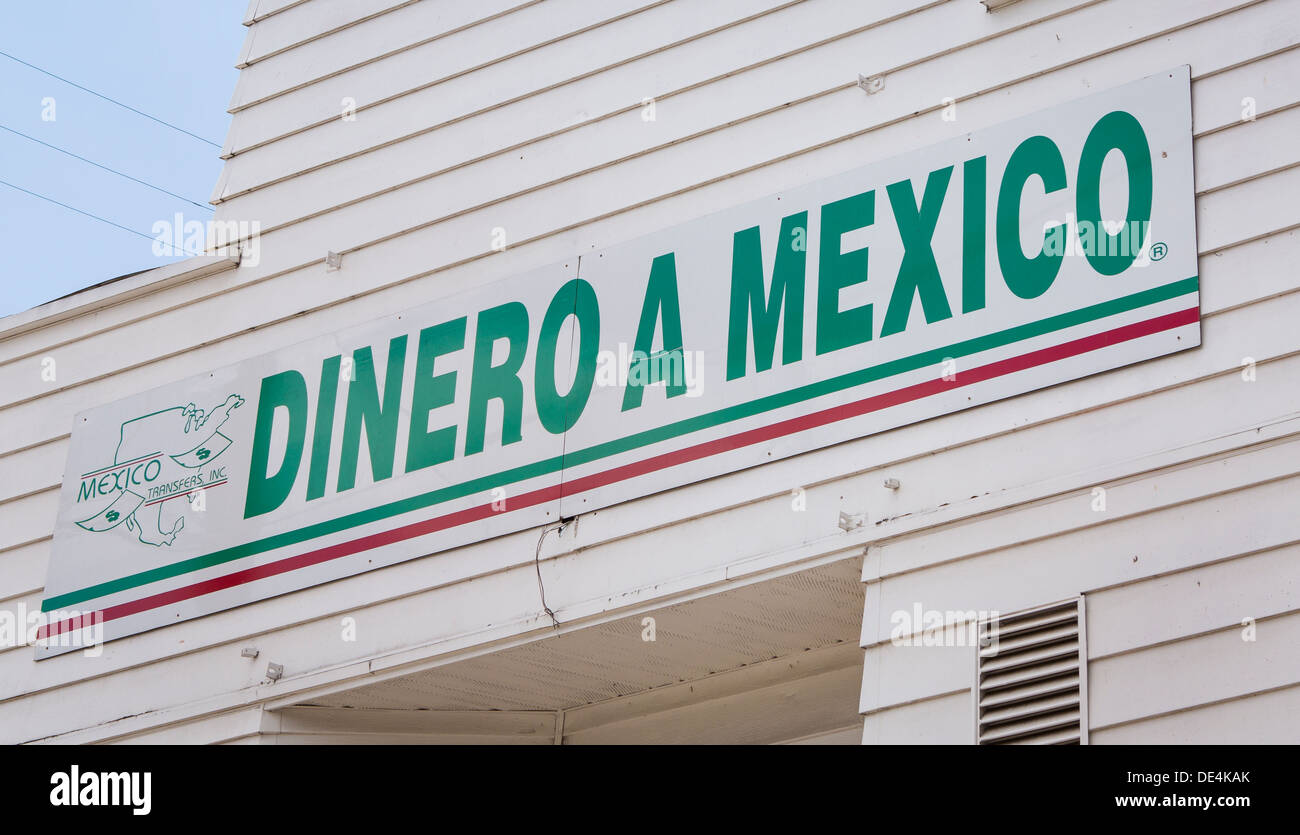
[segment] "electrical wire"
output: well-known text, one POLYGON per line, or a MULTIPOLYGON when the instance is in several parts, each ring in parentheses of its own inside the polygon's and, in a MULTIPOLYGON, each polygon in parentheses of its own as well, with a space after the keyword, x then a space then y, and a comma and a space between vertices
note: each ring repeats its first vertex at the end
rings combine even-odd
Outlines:
POLYGON ((219 149, 223 147, 217 143, 182 128, 103 94, 16 57, 4 51, 0 51, 0 55, 55 79, 109 102, 124 108, 132 112, 219 149))
POLYGON ((11 128, 0 124, 0 129, 64 154, 91 165, 142 185, 210 212, 213 211, 212 207, 204 205, 175 193, 89 159, 57 146, 11 128))
POLYGON ((557 617, 551 608, 546 604, 545 591, 540 570, 540 551, 547 534, 553 531, 562 532, 569 522, 562 520, 559 524, 545 528, 542 532, 537 543, 535 554, 535 567, 540 598, 543 610, 550 618, 554 627, 558 629, 560 625, 557 617))
MULTIPOLYGON (((4 185, 29 195, 46 201, 82 215, 88 217, 151 241, 157 240, 156 237, 146 234, 61 202, 54 199, 15 185, 4 180, 0 180, 0 185, 4 185)), ((186 254, 194 256, 200 256, 204 254, 192 252, 183 248, 176 247, 169 243, 168 246, 174 250, 179 249, 186 254)))

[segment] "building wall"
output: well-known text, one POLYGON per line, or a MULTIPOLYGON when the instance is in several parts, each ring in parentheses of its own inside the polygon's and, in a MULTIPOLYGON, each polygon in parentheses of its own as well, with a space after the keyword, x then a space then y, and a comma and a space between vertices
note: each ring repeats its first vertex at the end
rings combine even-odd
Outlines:
MULTIPOLYGON (((1203 334, 1200 348, 591 513, 542 552, 554 579, 547 600, 565 622, 591 623, 674 597, 865 553, 863 741, 971 741, 970 649, 898 648, 889 642, 891 612, 909 608, 1010 610, 1087 594, 1092 742, 1300 736, 1295 717, 1300 673, 1294 653, 1300 514, 1295 514, 1299 361, 1291 327, 1300 312, 1293 265, 1300 254, 1300 205, 1288 198, 1300 184, 1300 6, 1287 0, 1026 0, 990 14, 975 0, 715 0, 550 0, 303 2, 253 0, 216 203, 218 220, 259 220, 262 234, 239 268, 160 278, 153 293, 105 291, 79 316, 38 313, 0 323, 0 605, 39 607, 69 432, 77 411, 584 252, 1147 75, 1191 64, 1203 334), (846 533, 836 526, 839 510, 868 513, 867 528, 846 533), (857 76, 885 75, 885 89, 867 96, 857 76), (1241 618, 1257 617, 1257 642, 1240 641, 1241 618), (808 511, 790 512, 792 488, 807 489, 808 511), (1107 489, 1107 511, 1093 511, 1094 487, 1107 489), (56 381, 41 378, 43 358, 57 359, 56 381), (325 270, 326 252, 343 253, 342 270, 325 270), (957 100, 956 121, 941 118, 946 99, 957 100), (1254 359, 1255 382, 1241 378, 1243 359, 1254 359), (499 228, 510 247, 491 250, 499 228), (1249 96, 1258 117, 1241 118, 1249 96)), ((538 532, 527 531, 113 642, 96 661, 72 653, 35 664, 27 647, 0 651, 0 740, 109 740, 202 719, 187 739, 228 738, 216 718, 279 705, 535 635, 542 628, 532 563, 538 532), (361 626, 356 642, 339 641, 339 618, 352 614, 361 626), (266 660, 287 659, 284 679, 265 680, 266 660), (255 662, 239 654, 251 642, 262 652, 255 662)))

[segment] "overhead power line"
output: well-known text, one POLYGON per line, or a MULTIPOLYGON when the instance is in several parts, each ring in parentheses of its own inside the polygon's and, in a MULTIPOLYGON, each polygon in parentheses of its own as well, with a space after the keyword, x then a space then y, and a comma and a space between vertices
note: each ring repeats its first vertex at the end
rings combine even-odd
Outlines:
MULTIPOLYGON (((0 184, 77 213, 146 239, 152 241, 156 240, 156 237, 122 225, 89 212, 82 210, 46 196, 15 185, 4 180, 0 180, 0 184)), ((183 248, 179 248, 181 252, 194 256, 199 256, 204 254, 189 251, 183 248)), ((179 249, 169 242, 168 246, 174 250, 179 249)))
POLYGON ((149 119, 219 149, 221 145, 157 117, 151 115, 131 106, 42 68, 16 57, 6 52, 0 51, 0 55, 69 85, 149 119))
POLYGON ((11 133, 96 167, 127 179, 210 212, 214 210, 210 206, 206 206, 175 193, 84 157, 37 138, 0 124, 0 129, 11 133))

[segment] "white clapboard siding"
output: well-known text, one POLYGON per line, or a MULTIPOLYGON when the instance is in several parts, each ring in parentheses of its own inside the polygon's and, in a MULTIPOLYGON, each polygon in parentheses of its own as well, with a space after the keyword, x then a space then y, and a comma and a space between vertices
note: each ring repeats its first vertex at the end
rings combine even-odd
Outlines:
MULTIPOLYGON (((440 85, 512 57, 521 56, 600 24, 593 20, 589 4, 584 13, 576 0, 548 0, 544 7, 532 5, 515 13, 510 30, 488 25, 475 26, 366 63, 240 110, 239 132, 229 138, 229 151, 236 156, 281 138, 341 118, 343 97, 354 99, 358 116, 417 90, 440 85)), ((645 4, 629 2, 604 8, 602 19, 635 12, 645 4)), ((753 6, 753 14, 774 15, 786 6, 764 3, 753 6)), ((480 98, 478 107, 503 107, 503 101, 480 98)), ((791 24, 795 19, 790 15, 781 15, 791 24)), ((813 7, 799 9, 807 15, 813 7)))
POLYGON ((1300 610, 1300 545, 1292 544, 1138 581, 1088 594, 1088 649, 1090 658, 1096 660, 1227 628, 1241 628, 1243 619, 1260 620, 1300 610))
POLYGON ((960 692, 900 705, 865 714, 861 742, 868 745, 928 744, 943 745, 971 744, 974 740, 972 701, 969 688, 960 692))
MULTIPOLYGON (((904 61, 909 54, 901 45, 877 44, 888 27, 874 28, 754 69, 742 75, 730 75, 657 102, 655 122, 643 120, 639 99, 626 94, 632 80, 616 87, 618 110, 611 126, 599 119, 572 129, 576 135, 550 153, 564 164, 548 163, 548 154, 512 153, 497 164, 511 163, 516 177, 587 168, 605 158, 607 142, 614 141, 608 159, 668 145, 703 131, 740 127, 773 112, 786 128, 804 125, 824 141, 926 110, 938 111, 945 95, 963 100, 1003 86, 1017 63, 1026 66, 1025 77, 1094 56, 1097 44, 1110 43, 1102 34, 1080 39, 1047 54, 1014 49, 1041 39, 1046 29, 1060 29, 1062 20, 1051 18, 1026 28, 969 45, 966 57, 975 69, 955 81, 941 60, 911 62, 888 73, 893 83, 869 99, 852 85, 862 52, 877 53, 882 64, 904 61), (820 118, 794 120, 787 109, 820 118), (600 135, 593 160, 592 144, 580 139, 600 135), (1010 51, 1019 58, 1013 62, 994 60, 1010 51)), ((322 199, 338 204, 385 191, 412 180, 412 171, 423 178, 483 156, 485 149, 521 149, 521 143, 549 136, 534 132, 532 114, 551 119, 564 108, 563 99, 545 94, 526 98, 517 108, 483 112, 439 130, 373 147, 374 153, 362 153, 364 131, 381 131, 376 113, 352 123, 333 119, 316 138, 314 130, 268 146, 266 150, 242 156, 227 166, 234 178, 260 164, 281 178, 279 192, 296 190, 290 169, 315 170, 314 182, 331 182, 331 188, 314 193, 311 209, 320 212, 322 199), (307 151, 332 161, 325 169, 302 164, 307 151), (335 143, 331 135, 353 144, 324 151, 318 145, 335 143)), ((248 217, 255 208, 266 228, 276 228, 287 220, 283 199, 266 204, 271 213, 262 216, 262 201, 234 200, 222 205, 221 217, 248 217)), ((1169 25, 1171 13, 1183 28, 1197 29, 1195 9, 1180 7, 1135 21, 1155 32, 1169 25)), ((973 24, 963 31, 925 38, 930 58, 945 58, 947 50, 968 40, 980 28, 973 24)), ((1280 14, 1275 7, 1267 11, 1244 8, 1239 12, 1273 31, 1280 14)), ((929 9, 890 25, 915 24, 917 39, 927 30, 928 18, 945 10, 929 9)), ((964 115, 956 123, 932 120, 945 137, 976 127, 964 115)), ((1136 75, 1150 74, 1171 65, 1146 49, 1146 63, 1136 75)), ((1066 17, 1101 16, 1099 9, 1084 8, 1066 17)), ((229 181, 222 193, 233 196, 245 187, 229 181)), ((1265 41, 1262 34, 1239 49, 1250 50, 1265 41)), ((1186 58, 1197 53, 1182 47, 1174 53, 1186 58)), ((1197 61, 1194 73, 1215 69, 1197 61)), ((1081 83, 1075 96, 1089 89, 1081 83)))
MULTIPOLYGON (((1241 625, 1089 663, 1091 726, 1100 728, 1284 687, 1300 684, 1300 654, 1294 651, 1300 640, 1300 611, 1257 621, 1255 641, 1243 641, 1241 625), (1152 669, 1161 671, 1158 681, 1152 681, 1152 669)), ((1282 723, 1283 733, 1295 736, 1294 722, 1282 723)))
MULTIPOLYGON (((500 99, 510 102, 548 90, 546 81, 557 77, 581 77, 601 67, 599 59, 616 60, 616 54, 591 55, 566 43, 551 48, 560 53, 561 64, 573 64, 569 74, 560 75, 561 66, 539 54, 524 56, 532 65, 517 68, 502 79, 478 79, 476 74, 459 77, 450 84, 415 93, 379 107, 353 122, 336 120, 234 158, 229 164, 229 175, 222 188, 222 196, 230 196, 398 141, 447 121, 479 114, 494 117, 494 110, 483 111, 482 82, 507 87, 500 99)), ((942 28, 935 28, 946 8, 932 7, 899 18, 893 25, 907 29, 902 38, 889 38, 883 28, 875 27, 807 51, 816 63, 792 80, 809 86, 799 99, 815 93, 826 94, 851 88, 859 72, 901 69, 911 59, 915 60, 918 37, 928 57, 967 44, 978 49, 989 23, 984 19, 960 15, 942 28), (871 66, 863 67, 863 51, 874 52, 871 66)), ((1032 21, 1083 4, 1088 0, 1040 0, 1047 7, 1028 17, 1032 21)), ((655 94, 653 90, 640 91, 638 85, 622 88, 618 106, 640 105, 642 97, 655 94)), ((759 26, 775 27, 779 21, 760 19, 737 29, 733 36, 743 37, 747 28, 759 26)), ((671 51, 653 52, 641 65, 673 61, 671 51)), ((785 61, 753 71, 760 77, 785 68, 785 61)), ((887 85, 880 98, 896 101, 901 95, 887 85)), ((769 107, 790 102, 789 97, 765 97, 769 107)), ((694 74, 683 81, 697 84, 708 79, 694 74)), ((671 121, 672 100, 666 101, 664 119, 671 121)), ((670 43, 678 31, 665 32, 660 40, 670 43)), ((599 40, 599 31, 585 34, 584 38, 599 40)), ((1016 35, 1016 27, 1007 25, 1009 37, 1016 35)), ((797 66, 810 67, 810 61, 795 61, 797 66)), ((638 122, 642 122, 639 111, 629 114, 638 122)), ((641 74, 653 67, 637 67, 641 74)), ((788 128, 798 123, 787 118, 788 128)), ((946 79, 951 92, 953 79, 946 79)))
MULTIPOLYGON (((1209 546, 1233 538, 1258 548, 1275 547, 1289 542, 1300 525, 1300 519, 1275 518, 1286 502, 1285 491, 1296 487, 1298 437, 1253 450, 1214 458, 1159 475, 1107 486, 1105 511, 1095 511, 1092 490, 1082 490, 1030 508, 1018 509, 998 519, 974 519, 914 540, 925 540, 924 553, 902 540, 882 545, 880 559, 886 580, 880 605, 883 613, 901 609, 899 602, 914 600, 916 584, 931 586, 961 579, 934 591, 933 609, 1018 611, 1026 595, 1062 599, 1083 590, 1188 565, 1214 561, 1233 551, 1215 553, 1209 546), (1247 507, 1250 497, 1261 503, 1258 509, 1240 518, 1251 520, 1250 530, 1227 530, 1186 553, 1170 552, 1164 541, 1124 545, 1130 532, 1161 520, 1181 518, 1193 509, 1247 507), (1223 495, 1204 497, 1206 473, 1220 474, 1223 495), (1010 578, 989 569, 1033 564, 1030 576, 1010 578), (986 571, 986 579, 964 586, 967 577, 986 571), (1007 530, 1013 522, 1024 527, 1024 533, 1007 530), (1094 546, 1070 551, 1087 539, 1094 546)), ((1184 542, 1183 532, 1170 532, 1171 537, 1184 542)), ((1218 520, 1199 521, 1198 529, 1218 520)))
MULTIPOLYGON (((1300 348, 1286 324, 1300 319, 1295 267, 1300 249, 1300 145, 1300 7, 1287 0, 1024 0, 990 15, 975 0, 641 2, 252 1, 218 215, 262 223, 258 263, 192 277, 44 324, 0 322, 0 602, 38 605, 71 419, 85 408, 463 290, 1182 64, 1191 64, 1203 326, 1202 347, 602 510, 542 549, 543 564, 566 578, 547 598, 569 629, 865 552, 864 664, 825 673, 806 728, 789 726, 784 740, 851 728, 836 711, 863 712, 863 742, 972 741, 971 647, 897 647, 890 642, 890 614, 920 601, 929 609, 1015 609, 1088 594, 1092 741, 1209 741, 1239 719, 1242 739, 1255 740, 1268 718, 1294 714, 1297 544, 1300 348), (1185 601, 1197 582, 1218 588, 1201 606, 1149 618, 1149 601, 1185 601), (1237 610, 1257 610, 1258 642, 1242 644, 1237 610), (835 525, 839 511, 868 512, 867 528, 846 534, 835 525), (886 73, 885 90, 868 97, 854 85, 858 74, 886 73), (42 384, 36 371, 47 354, 59 358, 58 384, 42 384), (792 485, 806 487, 809 512, 789 512, 792 485), (506 227, 511 249, 491 254, 490 231, 506 227), (357 121, 334 119, 347 96, 357 100, 357 121), (326 251, 344 252, 343 270, 324 273, 326 251), (938 117, 946 96, 958 99, 958 122, 938 117), (1239 377, 1243 357, 1258 361, 1254 384, 1239 377), (1107 488, 1107 513, 1091 510, 1096 486, 1107 488), (1242 121, 1243 98, 1254 98, 1258 119, 1242 121), (654 122, 641 118, 645 96, 656 97, 654 122)), ((24 646, 0 652, 0 741, 292 741, 409 740, 411 733, 353 734, 268 726, 266 710, 552 633, 537 600, 533 531, 526 531, 112 642, 96 660, 72 653, 35 664, 24 646), (337 640, 343 615, 359 619, 358 641, 337 640), (283 659, 285 678, 266 682, 265 663, 283 659)), ((573 743, 688 732, 713 722, 726 698, 679 707, 695 717, 678 724, 634 716, 572 727, 573 743)), ((782 702, 749 692, 755 716, 782 702)), ((800 694, 779 683, 767 695, 800 694)))
MULTIPOLYGON (((881 582, 880 611, 910 610, 917 600, 927 609, 939 611, 1016 611, 1046 600, 1059 599, 1094 588, 1222 560, 1227 555, 1283 547, 1300 540, 1300 520, 1285 511, 1300 481, 1294 476, 1242 489, 1224 485, 1230 492, 1071 532, 1052 535, 881 582), (1234 519, 1235 525, 1224 525, 1224 518, 1234 519)), ((868 669, 874 662, 887 671, 903 665, 913 673, 884 678, 875 702, 867 702, 867 686, 864 682, 864 711, 970 688, 970 664, 941 663, 928 657, 948 653, 974 661, 968 647, 894 647, 887 634, 868 653, 868 669)), ((1103 663, 1119 665, 1126 654, 1090 663, 1089 689, 1093 707, 1099 698, 1126 699, 1113 685, 1115 678, 1093 678, 1091 673, 1103 663)), ((1090 495, 1082 493, 1072 502, 1090 513, 1090 495)), ((1111 721, 1104 711, 1090 716, 1093 727, 1111 721)), ((1212 665, 1200 669, 1200 674, 1217 678, 1212 665)))
MULTIPOLYGON (((233 111, 372 59, 380 55, 406 48, 422 40, 437 38, 480 22, 489 23, 500 13, 533 4, 522 0, 480 0, 474 4, 439 1, 405 5, 384 16, 360 24, 345 31, 310 41, 293 51, 255 63, 242 69, 230 107, 233 111)), ((255 25, 249 35, 256 38, 255 25)), ((302 9, 305 14, 312 11, 311 7, 302 9)))
MULTIPOLYGON (((324 199, 333 199, 338 206, 469 162, 521 149, 562 132, 569 135, 561 144, 576 171, 606 157, 606 147, 635 141, 640 149, 733 121, 727 117, 754 117, 753 107, 765 110, 803 95, 801 80, 809 73, 791 74, 786 61, 768 65, 758 61, 749 72, 735 74, 736 61, 752 61, 750 45, 726 38, 721 45, 736 44, 734 57, 705 38, 631 64, 624 64, 557 89, 530 95, 505 107, 497 105, 470 118, 460 119, 357 157, 337 161, 294 186, 295 177, 265 189, 254 204, 267 229, 282 224, 303 208, 276 197, 327 179, 334 185, 324 199), (665 108, 664 118, 647 121, 641 117, 641 98, 628 96, 629 89, 655 95, 665 108), (646 87, 646 77, 659 79, 668 74, 680 75, 674 83, 685 86, 675 92, 646 87), (693 67, 706 60, 719 72, 707 83, 702 83, 693 67), (581 102, 581 109, 574 112, 572 102, 581 102), (692 54, 676 55, 681 50, 692 50, 692 54), (598 116, 607 107, 614 111, 598 116)), ((771 43, 774 32, 783 35, 822 20, 823 15, 806 16, 783 10, 792 20, 770 20, 772 32, 758 44, 771 43)), ((222 204, 222 215, 239 216, 248 201, 235 199, 222 204)), ((809 58, 821 50, 789 51, 790 60, 809 58)), ((865 19, 880 24, 884 10, 872 5, 873 14, 865 19)), ((528 168, 537 168, 537 148, 527 152, 528 168)), ((830 22, 807 37, 814 39, 830 31, 830 22)), ((770 22, 766 19, 748 24, 746 30, 770 22)), ((825 77, 824 62, 817 75, 825 77)))
POLYGON ((1300 684, 1215 702, 1204 706, 1177 711, 1091 731, 1090 741, 1094 744, 1131 744, 1154 745, 1199 744, 1280 745, 1300 743, 1300 733, 1295 729, 1294 718, 1300 711, 1300 684))
POLYGON ((52 531, 57 512, 58 494, 52 491, 43 491, 26 497, 12 500, 0 505, 5 515, 4 531, 0 535, 0 547, 7 547, 37 541, 52 531))
MULTIPOLYGON (((1300 609, 1300 569, 1296 568, 1300 545, 1289 544, 1227 559, 1088 593, 1088 654, 1093 664, 1130 654, 1140 657, 1147 649, 1226 631, 1240 633, 1243 617, 1257 620, 1256 630, 1273 630, 1275 621, 1300 609)), ((969 738, 972 704, 969 689, 973 666, 973 649, 962 647, 943 651, 970 663, 942 663, 931 657, 908 687, 873 693, 870 702, 864 687, 864 710, 882 714, 881 727, 887 727, 892 716, 909 716, 907 709, 918 699, 951 701, 947 709, 966 722, 963 733, 969 738)), ((907 664, 930 653, 940 655, 932 649, 892 646, 887 632, 867 649, 867 668, 890 669, 890 664, 907 664)), ((1088 682, 1094 699, 1109 699, 1116 685, 1104 677, 1088 682)), ((922 600, 924 607, 938 609, 944 602, 943 595, 913 582, 910 589, 925 588, 930 595, 922 600)), ((1085 546, 1078 551, 1082 559, 1096 559, 1099 550, 1085 546)), ((883 595, 897 601, 910 593, 893 589, 883 595)), ((1255 524, 1255 520, 1243 517, 1238 524, 1255 524)), ((1215 656, 1206 654, 1206 663, 1212 665, 1215 656)), ((1243 642, 1242 650, 1254 650, 1250 644, 1243 642)))
MULTIPOLYGON (((104 333, 126 321, 146 317, 150 312, 170 305, 159 303, 159 299, 192 298, 200 288, 200 295, 210 295, 225 286, 216 277, 219 273, 222 279, 232 279, 239 262, 238 255, 195 257, 144 272, 104 282, 66 298, 53 301, 0 320, 0 365, 27 359, 68 343, 104 333)), ((0 399, 0 406, 10 401, 0 399)))
MULTIPOLYGON (((422 0, 348 0, 348 2, 318 2, 308 6, 300 6, 263 20, 259 26, 249 28, 253 36, 242 51, 237 65, 242 67, 329 34, 335 33, 389 11, 422 0)), ((442 7, 454 7, 461 4, 438 2, 442 7)))
POLYGON ((45 490, 56 489, 62 480, 68 444, 62 440, 50 440, 14 453, 0 457, 7 474, 12 473, 0 489, 0 508, 12 500, 45 490))
POLYGON ((142 733, 119 737, 111 740, 120 744, 228 744, 247 739, 258 740, 263 736, 263 728, 268 724, 268 715, 259 707, 251 707, 219 714, 191 722, 161 728, 142 733))
POLYGON ((38 594, 43 589, 51 542, 51 537, 47 536, 38 541, 0 551, 0 599, 9 600, 20 597, 38 594))
POLYGON ((309 1, 310 0, 250 0, 243 21, 244 25, 249 26, 256 22, 264 20, 274 15, 309 1))
MULTIPOLYGON (((645 123, 639 111, 624 113, 610 125, 590 125, 530 144, 519 153, 493 155, 470 164, 443 167, 439 176, 425 176, 396 189, 382 180, 412 170, 413 165, 381 166, 365 156, 312 172, 313 193, 337 206, 328 214, 284 229, 283 214, 274 211, 307 185, 296 177, 278 184, 277 195, 252 194, 222 206, 221 217, 243 218, 254 206, 262 223, 266 249, 284 255, 262 266, 275 273, 293 267, 292 254, 323 234, 345 253, 393 233, 368 218, 391 209, 409 219, 404 229, 415 231, 485 209, 517 239, 537 233, 512 221, 509 202, 552 198, 599 213, 600 203, 561 196, 579 186, 609 191, 615 181, 620 189, 633 188, 630 200, 652 199, 718 176, 714 161, 726 147, 732 171, 742 171, 813 149, 833 139, 854 137, 865 132, 864 116, 883 128, 924 108, 937 110, 944 95, 974 96, 996 87, 1004 76, 987 69, 984 82, 967 74, 959 88, 932 61, 903 70, 895 83, 903 92, 891 97, 891 87, 869 99, 842 77, 827 91, 824 61, 807 60, 802 73, 777 65, 761 68, 746 88, 733 79, 734 90, 695 91, 680 101, 656 105, 656 121, 645 123), (369 200, 347 193, 357 171, 387 171, 363 180, 369 200), (823 91, 812 99, 801 95, 805 75, 823 91), (796 101, 753 111, 758 100, 781 102, 796 101), (594 154, 589 150, 598 131, 601 139, 594 154), (464 195, 474 194, 476 202, 466 207, 464 195), (708 96, 720 96, 725 106, 708 96), (664 169, 674 174, 664 181, 664 169), (274 214, 262 214, 263 204, 274 214)), ((996 53, 1043 36, 1038 26, 970 48, 982 54, 969 56, 973 64, 988 66, 996 53)), ((936 141, 979 125, 964 116, 973 104, 963 104, 959 122, 945 122, 932 113, 936 141)), ((378 152, 389 159, 415 160, 404 142, 378 152)), ((845 64, 871 45, 851 39, 839 63, 845 64)), ((484 236, 470 237, 468 255, 484 251, 484 236)), ((1042 69, 1043 55, 1025 58, 1030 74, 1042 69)), ((424 167, 447 156, 436 151, 419 157, 424 167)), ((340 122, 342 131, 354 131, 352 123, 340 122)), ((910 125, 912 143, 916 141, 915 124, 910 125)), ((887 140, 881 152, 892 153, 887 140)))
MULTIPOLYGON (((438 133, 463 121, 479 124, 483 141, 478 145, 458 145, 452 140, 435 147, 441 152, 431 159, 449 166, 489 149, 497 150, 581 123, 606 119, 614 113, 641 108, 644 96, 665 100, 724 80, 739 67, 758 67, 783 57, 810 54, 857 35, 857 31, 935 4, 935 0, 892 0, 851 9, 827 0, 809 0, 793 5, 786 0, 752 0, 735 15, 711 15, 685 31, 669 25, 661 13, 656 21, 634 18, 637 26, 659 26, 638 39, 636 53, 607 55, 607 67, 594 62, 598 56, 574 56, 581 68, 548 85, 535 72, 553 56, 583 45, 560 40, 537 52, 533 36, 516 44, 491 35, 491 28, 468 30, 450 39, 361 67, 240 113, 241 133, 220 195, 223 200, 304 169, 302 159, 286 161, 288 150, 326 142, 355 153, 399 137, 408 140, 438 133), (427 118, 415 123, 401 119, 400 107, 416 96, 429 99, 427 118), (357 100, 357 121, 343 123, 336 99, 342 94, 357 100), (485 86, 502 92, 493 98, 480 95, 485 86)), ((585 31, 592 15, 569 0, 554 8, 528 10, 540 19, 531 31, 544 35, 585 31)), ((581 37, 595 41, 602 33, 597 29, 581 37)), ((318 153, 334 167, 339 158, 318 153)))

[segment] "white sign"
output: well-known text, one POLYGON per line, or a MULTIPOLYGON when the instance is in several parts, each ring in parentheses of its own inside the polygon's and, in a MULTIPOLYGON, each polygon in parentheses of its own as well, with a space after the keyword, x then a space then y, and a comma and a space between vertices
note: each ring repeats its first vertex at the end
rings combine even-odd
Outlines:
MULTIPOLYGON (((589 255, 93 409, 76 417, 43 606, 51 645, 71 642, 78 612, 98 612, 106 638, 120 637, 541 524, 717 475, 1196 346, 1200 340, 1189 72, 1185 67, 740 206, 589 255)), ((444 553, 447 581, 493 569, 444 553)))

